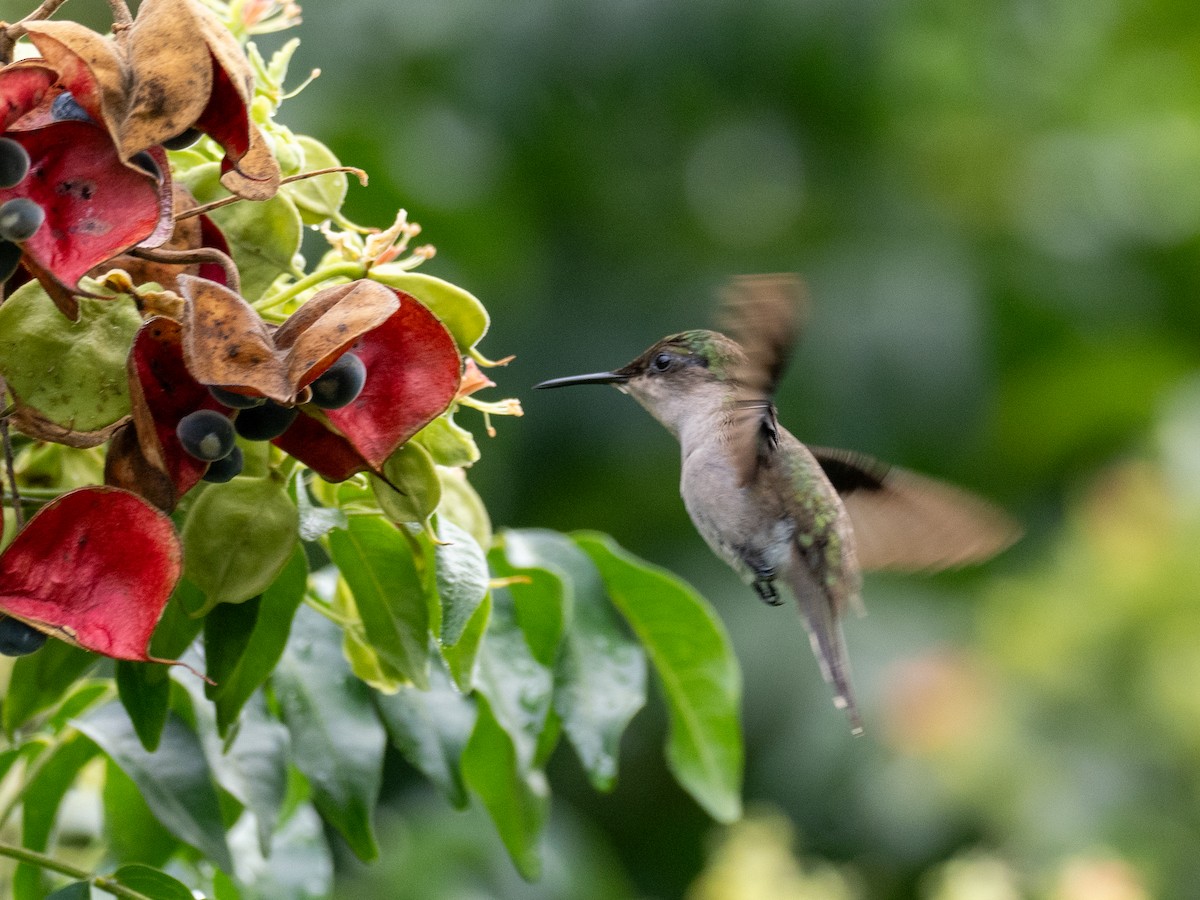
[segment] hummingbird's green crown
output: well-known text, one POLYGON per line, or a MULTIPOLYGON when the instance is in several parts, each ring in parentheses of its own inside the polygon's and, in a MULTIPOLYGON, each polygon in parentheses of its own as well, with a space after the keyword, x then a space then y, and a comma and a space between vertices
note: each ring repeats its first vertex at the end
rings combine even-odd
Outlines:
POLYGON ((726 380, 743 354, 736 343, 724 335, 710 330, 694 329, 665 337, 656 343, 620 371, 630 376, 682 366, 699 366, 708 370, 717 380, 726 380))

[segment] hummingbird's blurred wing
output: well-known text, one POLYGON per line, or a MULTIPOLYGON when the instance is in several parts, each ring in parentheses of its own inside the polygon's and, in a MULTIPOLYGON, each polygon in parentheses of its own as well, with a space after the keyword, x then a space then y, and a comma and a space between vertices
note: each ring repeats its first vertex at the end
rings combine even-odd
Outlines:
POLYGON ((985 561, 1019 539, 1022 530, 1007 514, 981 498, 955 486, 902 469, 853 451, 808 447, 837 491, 850 515, 859 565, 864 569, 885 569, 905 571, 944 569, 985 561))
POLYGON ((740 275, 730 280, 723 292, 718 327, 739 344, 744 353, 730 374, 730 383, 735 387, 733 420, 729 432, 731 455, 737 467, 741 484, 751 483, 765 459, 775 450, 778 440, 778 426, 772 398, 789 360, 807 304, 807 295, 801 280, 794 274, 740 275))

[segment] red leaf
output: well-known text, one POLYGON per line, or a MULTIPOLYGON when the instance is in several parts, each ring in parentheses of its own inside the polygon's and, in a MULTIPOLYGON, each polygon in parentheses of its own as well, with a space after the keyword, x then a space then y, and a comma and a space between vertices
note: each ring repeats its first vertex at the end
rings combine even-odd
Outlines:
POLYGON ((44 209, 47 218, 41 228, 24 244, 25 253, 41 270, 71 289, 88 270, 153 234, 160 219, 160 187, 152 176, 122 164, 106 130, 92 123, 70 120, 27 131, 10 131, 5 135, 23 145, 31 158, 30 174, 12 189, 0 190, 0 203, 15 197, 28 197, 44 209))
POLYGON ((37 106, 56 81, 57 76, 54 71, 46 67, 33 64, 22 64, 18 63, 3 68, 0 73, 0 114, 4 115, 0 128, 5 130, 30 110, 37 106))
POLYGON ((66 493, 37 512, 0 558, 0 611, 70 643, 114 658, 148 661, 147 644, 181 572, 181 548, 170 520, 133 494, 113 488, 89 487, 66 493))
POLYGON ((368 368, 364 390, 354 402, 344 408, 309 415, 323 415, 347 446, 343 447, 329 438, 318 439, 311 420, 300 419, 274 443, 331 481, 343 480, 355 471, 377 470, 396 449, 449 407, 460 384, 461 360, 453 338, 439 320, 415 298, 397 290, 401 305, 385 322, 362 337, 351 349, 368 368), (347 471, 355 454, 363 463, 347 471))

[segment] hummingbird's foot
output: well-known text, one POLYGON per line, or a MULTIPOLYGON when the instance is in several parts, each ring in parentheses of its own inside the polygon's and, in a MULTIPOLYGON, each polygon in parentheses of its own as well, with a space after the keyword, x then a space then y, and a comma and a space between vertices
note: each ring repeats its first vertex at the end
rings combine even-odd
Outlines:
POLYGON ((783 600, 779 595, 773 584, 773 570, 770 576, 766 577, 761 575, 755 579, 752 585, 759 597, 766 603, 772 606, 779 606, 783 604, 783 600))

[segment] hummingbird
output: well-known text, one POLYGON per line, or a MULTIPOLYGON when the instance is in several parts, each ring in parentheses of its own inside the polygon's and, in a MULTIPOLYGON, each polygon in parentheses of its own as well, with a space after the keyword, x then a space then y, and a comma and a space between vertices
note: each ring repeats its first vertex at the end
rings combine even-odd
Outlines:
POLYGON ((854 693, 841 619, 848 609, 860 613, 863 570, 933 571, 984 561, 1015 542, 1021 529, 998 507, 958 487, 886 463, 854 451, 807 446, 780 425, 773 398, 794 347, 807 305, 807 293, 797 275, 740 275, 729 282, 722 304, 720 326, 726 331, 690 330, 662 338, 625 366, 614 370, 552 379, 534 386, 543 389, 589 384, 610 384, 633 398, 679 440, 682 458, 680 490, 685 507, 702 539, 769 605, 782 605, 779 586, 786 586, 796 601, 822 673, 834 692, 834 705, 847 712, 853 734, 864 730, 854 693))

